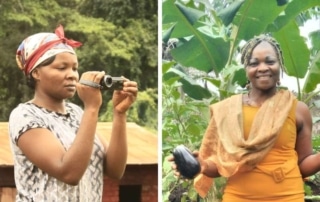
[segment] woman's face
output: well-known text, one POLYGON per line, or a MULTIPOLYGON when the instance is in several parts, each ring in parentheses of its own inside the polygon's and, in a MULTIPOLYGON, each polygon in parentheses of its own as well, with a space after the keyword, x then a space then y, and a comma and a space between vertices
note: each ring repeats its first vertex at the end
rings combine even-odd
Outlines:
POLYGON ((37 68, 32 73, 35 79, 36 83, 36 91, 37 91, 54 99, 60 100, 73 97, 76 91, 76 84, 79 78, 77 56, 67 52, 63 52, 65 53, 60 53, 56 55, 55 60, 51 64, 37 68))
POLYGON ((247 77, 251 83, 252 87, 259 90, 269 90, 276 87, 278 81, 280 76, 280 64, 277 55, 273 46, 267 42, 264 41, 259 44, 253 49, 251 57, 246 68, 247 77))

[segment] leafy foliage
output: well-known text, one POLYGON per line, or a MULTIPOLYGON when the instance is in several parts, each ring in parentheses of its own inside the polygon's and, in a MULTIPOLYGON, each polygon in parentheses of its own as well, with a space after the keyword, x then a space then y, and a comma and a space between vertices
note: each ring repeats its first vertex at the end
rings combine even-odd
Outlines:
MULTIPOLYGON (((185 187, 184 192, 181 196, 181 201, 186 201, 185 195, 189 196, 188 201, 200 201, 193 193, 192 182, 188 182, 186 188, 185 182, 176 179, 168 167, 166 158, 171 155, 169 151, 179 144, 183 144, 192 149, 198 149, 208 120, 208 105, 245 90, 246 76, 238 57, 242 42, 262 33, 270 34, 277 39, 283 51, 286 69, 289 75, 297 78, 298 90, 298 98, 302 100, 307 95, 316 96, 319 91, 313 92, 319 82, 319 53, 317 48, 319 43, 317 31, 312 36, 311 47, 307 46, 307 41, 300 33, 298 27, 302 25, 306 20, 320 16, 319 8, 320 0, 308 0, 302 4, 300 0, 282 1, 259 0, 230 1, 215 1, 203 0, 199 1, 165 0, 163 4, 162 34, 163 50, 162 73, 163 87, 162 91, 163 113, 162 127, 163 151, 163 191, 164 201, 168 201, 174 190, 185 187), (299 78, 305 78, 305 87, 300 87, 299 78), (191 130, 187 130, 190 125, 195 125, 191 130)), ((216 182, 212 192, 219 195, 219 191, 224 182, 222 178, 216 182)))
MULTIPOLYGON (((38 0, 34 1, 28 0, 16 0, 8 1, 0 0, 0 52, 1 56, 0 67, 0 106, 1 104, 0 117, 0 121, 7 121, 11 111, 18 103, 27 101, 33 97, 33 92, 26 85, 25 79, 22 73, 17 67, 15 60, 15 53, 18 46, 25 37, 38 32, 53 32, 57 25, 61 24, 65 27, 66 36, 75 40, 81 41, 84 45, 76 50, 79 61, 79 73, 95 70, 100 71, 104 70, 108 74, 114 76, 124 76, 130 79, 138 82, 140 91, 151 89, 157 90, 158 77, 157 76, 157 44, 157 5, 154 1, 150 0, 142 2, 138 0, 139 6, 131 6, 135 2, 124 1, 115 7, 117 1, 69 0, 71 1, 55 0, 38 0), (109 12, 114 9, 120 14, 116 16, 109 12), (137 9, 128 14, 127 10, 132 8, 137 9)), ((111 97, 111 94, 106 92, 103 96, 104 101, 101 109, 106 108, 107 104, 111 97)), ((82 101, 76 96, 71 100, 82 106, 82 101)), ((157 120, 157 117, 153 115, 147 119, 157 120)))
POLYGON ((206 104, 202 102, 191 99, 187 97, 183 98, 179 89, 182 84, 170 85, 164 82, 162 92, 163 100, 162 107, 163 109, 162 114, 163 118, 162 129, 162 138, 163 142, 162 147, 162 159, 163 165, 162 180, 163 182, 162 193, 164 201, 168 201, 169 196, 177 186, 181 186, 182 193, 186 191, 190 191, 190 193, 184 195, 185 201, 187 197, 194 200, 197 196, 194 190, 191 189, 192 185, 192 181, 177 180, 173 174, 170 163, 167 161, 167 157, 171 155, 171 151, 178 145, 183 144, 191 150, 193 151, 200 146, 200 138, 204 131, 209 116, 206 104))
MULTIPOLYGON (((127 121, 130 122, 134 122, 141 126, 145 127, 150 130, 154 132, 156 132, 158 124, 157 119, 151 118, 153 117, 157 117, 157 111, 158 113, 157 104, 158 103, 157 96, 158 92, 153 89, 146 89, 148 90, 142 92, 138 92, 137 100, 136 101, 133 105, 128 111, 128 116, 127 121)), ((113 117, 112 109, 112 101, 109 101, 109 102, 106 109, 105 108, 105 113, 100 116, 99 121, 112 121, 113 117)))

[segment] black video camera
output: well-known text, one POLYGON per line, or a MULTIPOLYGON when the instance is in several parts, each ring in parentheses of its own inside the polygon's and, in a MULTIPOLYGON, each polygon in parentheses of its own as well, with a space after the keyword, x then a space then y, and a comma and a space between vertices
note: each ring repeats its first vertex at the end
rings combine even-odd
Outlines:
POLYGON ((105 75, 101 80, 100 82, 101 88, 101 90, 122 90, 123 88, 124 78, 120 77, 113 77, 109 75, 105 75))

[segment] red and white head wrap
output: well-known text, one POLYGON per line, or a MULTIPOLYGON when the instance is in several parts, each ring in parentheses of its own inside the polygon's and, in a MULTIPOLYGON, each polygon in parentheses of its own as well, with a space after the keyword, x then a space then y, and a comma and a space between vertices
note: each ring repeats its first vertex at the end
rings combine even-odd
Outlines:
POLYGON ((44 61, 49 58, 60 53, 65 52, 69 52, 75 54, 73 47, 78 47, 82 45, 80 42, 68 39, 64 37, 64 30, 61 24, 55 31, 55 33, 39 33, 32 35, 28 37, 22 42, 18 48, 16 55, 16 60, 19 68, 24 71, 25 75, 30 75, 31 71, 44 61))

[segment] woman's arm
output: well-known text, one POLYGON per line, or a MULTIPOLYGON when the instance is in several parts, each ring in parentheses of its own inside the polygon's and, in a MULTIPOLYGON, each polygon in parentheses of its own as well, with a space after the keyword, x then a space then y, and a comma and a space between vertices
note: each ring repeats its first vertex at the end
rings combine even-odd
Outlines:
MULTIPOLYGON (((52 132, 47 129, 43 128, 30 129, 21 135, 17 143, 19 147, 29 160, 40 169, 57 179, 71 185, 77 185, 88 166, 92 152, 94 139, 98 117, 99 109, 101 105, 102 101, 101 93, 99 89, 94 88, 87 86, 77 83, 77 92, 84 104, 84 110, 80 125, 73 143, 68 150, 66 150, 52 132)), ((92 80, 97 83, 98 83, 105 73, 103 72, 87 72, 89 73, 84 73, 82 77, 87 80, 92 80)))
POLYGON ((127 145, 126 122, 126 115, 124 114, 117 114, 119 115, 114 114, 113 126, 112 127, 111 137, 108 145, 106 149, 105 169, 105 173, 108 177, 116 179, 121 179, 124 173, 126 165, 127 159, 128 146, 127 145))
POLYGON ((200 160, 201 168, 201 173, 209 177, 214 178, 222 176, 220 175, 216 166, 210 159, 208 159, 202 162, 200 160))
MULTIPOLYGON (((209 159, 203 160, 199 157, 199 152, 197 151, 193 151, 193 155, 196 157, 200 164, 201 169, 200 170, 199 175, 200 173, 212 178, 220 177, 220 175, 214 162, 209 159)), ((178 169, 177 170, 177 166, 174 161, 174 156, 172 155, 168 157, 167 160, 172 163, 172 168, 174 171, 174 173, 176 176, 180 176, 180 173, 178 169)))
POLYGON ((296 114, 297 136, 296 144, 295 149, 297 151, 298 157, 298 162, 300 170, 301 173, 303 177, 306 177, 314 174, 320 170, 320 155, 318 154, 313 154, 312 143, 312 120, 310 112, 307 105, 304 103, 299 101, 297 105, 296 114))
POLYGON ((93 110, 89 109, 84 111, 83 118, 81 122, 79 130, 73 143, 70 148, 66 151, 58 139, 54 136, 52 132, 47 129, 43 128, 30 129, 20 136, 18 142, 18 146, 30 161, 45 172, 61 181, 71 185, 77 185, 84 173, 89 163, 91 154, 92 152, 94 135, 95 133, 98 114, 98 110, 93 110))
POLYGON ((113 96, 113 107, 114 105, 113 114, 113 124, 112 128, 111 137, 108 146, 106 147, 105 174, 111 178, 120 179, 123 175, 125 170, 127 159, 127 145, 126 122, 126 112, 132 104, 136 99, 138 90, 137 87, 137 83, 129 80, 125 79, 123 90, 119 91, 114 91, 113 96))

